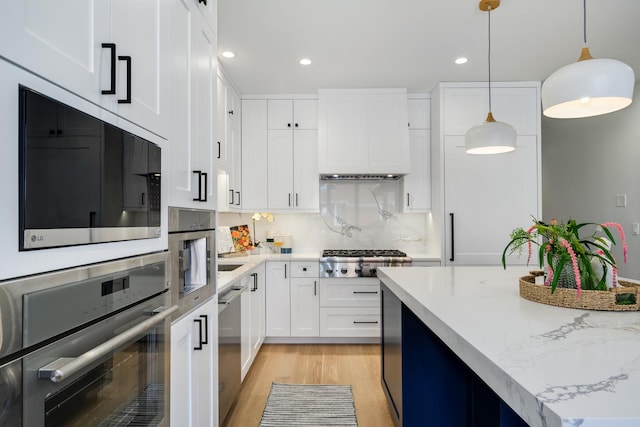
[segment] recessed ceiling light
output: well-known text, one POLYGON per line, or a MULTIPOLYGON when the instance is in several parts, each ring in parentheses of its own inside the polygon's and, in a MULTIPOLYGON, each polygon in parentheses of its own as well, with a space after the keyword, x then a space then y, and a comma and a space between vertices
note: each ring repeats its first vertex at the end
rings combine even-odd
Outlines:
POLYGON ((455 64, 459 64, 458 65, 467 63, 468 61, 468 59, 464 57, 460 57, 454 60, 455 64))
POLYGON ((235 57, 235 53, 231 51, 224 51, 223 53, 222 51, 222 56, 226 58, 233 58, 235 57))
POLYGON ((306 58, 302 59, 298 62, 302 65, 309 65, 313 62, 310 59, 306 58))

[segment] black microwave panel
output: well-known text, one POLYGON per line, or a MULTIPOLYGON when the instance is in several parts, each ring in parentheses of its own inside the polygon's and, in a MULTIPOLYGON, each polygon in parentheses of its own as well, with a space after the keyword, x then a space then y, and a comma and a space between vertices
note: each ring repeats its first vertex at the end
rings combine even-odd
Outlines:
POLYGON ((25 250, 64 246, 158 237, 160 224, 160 181, 161 149, 156 144, 27 88, 20 86, 20 124, 19 128, 20 164, 20 250, 25 250))

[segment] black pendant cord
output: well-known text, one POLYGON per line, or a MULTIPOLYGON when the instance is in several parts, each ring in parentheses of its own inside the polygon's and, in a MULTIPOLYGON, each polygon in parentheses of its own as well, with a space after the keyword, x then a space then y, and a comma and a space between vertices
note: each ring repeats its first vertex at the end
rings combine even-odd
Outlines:
POLYGON ((586 0, 583 0, 583 38, 584 46, 587 46, 587 39, 586 20, 586 0))
POLYGON ((493 111, 492 110, 491 99, 491 17, 490 19, 491 13, 491 5, 488 8, 488 77, 489 99, 489 112, 493 111))

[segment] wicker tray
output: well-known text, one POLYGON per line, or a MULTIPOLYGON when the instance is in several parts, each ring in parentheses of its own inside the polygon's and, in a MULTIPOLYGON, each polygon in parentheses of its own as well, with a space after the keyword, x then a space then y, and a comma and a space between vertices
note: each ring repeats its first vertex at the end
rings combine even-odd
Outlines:
MULTIPOLYGON (((576 298, 577 290, 557 287, 552 295, 550 286, 535 284, 535 276, 537 272, 532 272, 532 275, 521 277, 519 280, 519 288, 521 297, 535 302, 570 308, 609 311, 640 311, 639 295, 640 286, 630 282, 619 280, 619 287, 606 291, 582 290, 580 296, 576 298), (621 294, 633 294, 633 304, 621 304, 616 301, 623 295, 621 294)), ((624 297, 629 297, 629 295, 624 295, 624 297)))

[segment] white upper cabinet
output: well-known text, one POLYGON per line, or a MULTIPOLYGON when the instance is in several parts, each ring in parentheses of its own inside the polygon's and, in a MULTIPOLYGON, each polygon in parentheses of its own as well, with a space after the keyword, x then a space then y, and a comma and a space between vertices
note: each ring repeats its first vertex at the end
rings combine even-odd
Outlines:
POLYGON ((242 114, 241 98, 224 76, 217 74, 217 89, 216 154, 217 170, 225 172, 226 187, 219 192, 219 199, 218 210, 224 211, 240 210, 243 197, 242 190, 242 154, 241 150, 242 114))
POLYGON ((271 130, 309 130, 318 128, 318 104, 317 100, 307 100, 303 99, 297 100, 286 100, 274 99, 268 101, 268 129, 271 130))
POLYGON ((242 100, 242 107, 242 202, 243 210, 254 211, 263 211, 267 209, 268 177, 268 156, 267 127, 267 100, 242 100))
POLYGON ((210 25, 213 32, 217 34, 217 0, 189 0, 197 3, 198 7, 206 21, 210 25))
POLYGON ((364 89, 360 90, 319 90, 319 174, 404 174, 410 172, 410 164, 406 89, 364 89))
POLYGON ((217 145, 214 136, 214 127, 217 65, 216 56, 216 38, 190 0, 171 1, 171 43, 170 50, 172 59, 169 74, 171 79, 170 108, 171 133, 169 140, 169 154, 166 158, 169 162, 169 205, 173 206, 209 209, 216 209, 216 171, 214 167, 214 159, 217 155, 217 145))
POLYGON ((99 105, 156 134, 166 137, 168 131, 167 110, 168 82, 167 78, 168 8, 169 2, 162 0, 140 0, 133 2, 122 0, 65 0, 53 2, 44 2, 32 0, 4 2, 0 8, 0 55, 92 102, 99 105))
POLYGON ((425 98, 407 100, 409 123, 408 121, 411 160, 411 172, 404 176, 404 195, 403 208, 404 212, 427 212, 431 210, 431 153, 430 124, 430 99, 425 98))

